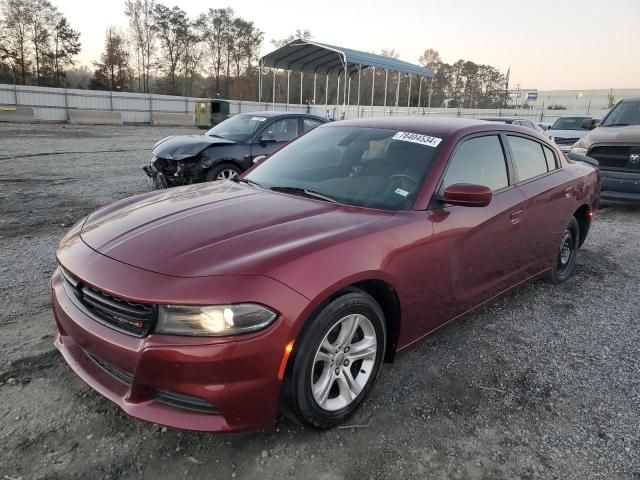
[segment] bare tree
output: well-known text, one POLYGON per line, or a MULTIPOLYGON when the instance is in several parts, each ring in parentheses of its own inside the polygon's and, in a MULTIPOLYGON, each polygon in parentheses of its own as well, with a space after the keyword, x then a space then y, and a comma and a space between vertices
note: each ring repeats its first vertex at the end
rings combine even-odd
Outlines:
POLYGON ((222 9, 209 9, 205 17, 206 39, 212 57, 213 69, 215 80, 215 90, 214 95, 218 95, 220 91, 220 79, 223 66, 225 62, 225 53, 227 49, 228 27, 232 20, 234 13, 231 8, 226 8, 222 9))
POLYGON ((1 24, 3 35, 1 47, 4 53, 4 57, 12 60, 12 64, 20 73, 20 83, 24 85, 26 84, 28 72, 31 64, 31 48, 29 36, 29 10, 28 6, 24 0, 3 0, 2 5, 2 17, 1 24))
POLYGON ((125 35, 117 30, 115 27, 109 27, 106 33, 105 46, 100 61, 94 63, 96 68, 91 84, 91 88, 98 89, 119 90, 125 90, 129 83, 129 53, 127 48, 125 35))
POLYGON ((272 39, 271 43, 277 48, 284 46, 292 42, 297 39, 307 40, 311 40, 313 36, 310 31, 311 30, 305 29, 297 29, 295 33, 291 34, 287 37, 279 39, 272 39))
POLYGON ((149 80, 151 68, 151 59, 155 53, 156 39, 156 32, 154 22, 154 16, 155 0, 125 0, 125 14, 129 20, 130 29, 132 30, 138 55, 141 61, 142 71, 138 73, 142 78, 142 90, 149 93, 149 80))
POLYGON ((160 45, 161 59, 158 63, 160 69, 166 71, 169 78, 169 93, 174 94, 178 94, 177 90, 176 72, 183 57, 190 40, 190 23, 185 11, 176 6, 170 9, 160 4, 156 4, 154 11, 154 20, 155 28, 160 45))
POLYGON ((54 50, 53 54, 54 64, 54 78, 56 86, 60 86, 60 81, 64 73, 63 69, 74 65, 73 57, 79 53, 81 49, 79 38, 80 33, 71 28, 65 17, 60 16, 54 28, 53 36, 54 50))

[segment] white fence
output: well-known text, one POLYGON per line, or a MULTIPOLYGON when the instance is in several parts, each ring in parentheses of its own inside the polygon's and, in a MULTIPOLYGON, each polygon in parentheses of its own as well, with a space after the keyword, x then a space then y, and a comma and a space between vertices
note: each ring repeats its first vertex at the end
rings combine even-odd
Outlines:
MULTIPOLYGON (((51 121, 64 122, 69 119, 68 111, 72 109, 121 112, 124 123, 151 123, 153 113, 195 113, 195 101, 206 99, 150 94, 83 90, 0 84, 0 106, 11 106, 33 108, 34 121, 51 121)), ((410 107, 350 105, 343 109, 343 105, 314 105, 235 101, 230 101, 230 114, 262 110, 301 111, 336 119, 343 118, 414 115, 431 116, 453 116, 469 118, 478 118, 490 116, 515 116, 528 118, 533 121, 545 121, 550 122, 561 116, 588 114, 586 109, 570 110, 484 109, 431 108, 414 106, 410 107)), ((592 113, 592 115, 601 116, 604 112, 592 113)))

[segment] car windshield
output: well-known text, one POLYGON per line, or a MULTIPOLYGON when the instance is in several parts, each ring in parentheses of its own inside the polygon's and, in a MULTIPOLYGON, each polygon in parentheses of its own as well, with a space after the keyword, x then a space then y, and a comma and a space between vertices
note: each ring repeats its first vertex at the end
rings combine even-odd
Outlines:
POLYGON ((248 140, 267 119, 266 117, 255 115, 250 115, 241 114, 232 117, 224 121, 207 131, 204 135, 218 137, 238 142, 242 142, 248 140))
POLYGON ((244 178, 262 187, 296 195, 302 195, 349 205, 390 210, 411 210, 436 157, 437 148, 443 139, 427 135, 383 129, 352 127, 327 126, 317 128, 299 138, 270 157, 244 178))
POLYGON ((551 128, 553 130, 585 130, 582 126, 582 121, 588 117, 564 117, 558 119, 551 128))
POLYGON ((601 124, 601 126, 617 126, 640 125, 640 100, 635 101, 621 102, 608 114, 601 124))

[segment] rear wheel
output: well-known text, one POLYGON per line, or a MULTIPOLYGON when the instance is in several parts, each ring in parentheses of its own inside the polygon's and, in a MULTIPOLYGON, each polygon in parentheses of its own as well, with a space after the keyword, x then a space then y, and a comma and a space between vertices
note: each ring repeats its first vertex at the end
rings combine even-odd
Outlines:
POLYGON ((558 284, 568 280, 575 273, 578 249, 579 247, 579 225, 573 216, 563 233, 558 252, 555 261, 547 275, 546 279, 549 283, 558 284))
POLYGON ((239 175, 241 171, 238 167, 230 163, 220 163, 222 164, 216 165, 209 170, 205 178, 205 181, 210 181, 227 180, 235 177, 239 175))
POLYGON ((359 291, 346 294, 332 301, 315 316, 301 335, 283 386, 284 412, 292 420, 321 429, 331 428, 341 423, 349 417, 365 399, 376 379, 381 367, 386 343, 386 333, 384 317, 381 309, 372 297, 359 291))

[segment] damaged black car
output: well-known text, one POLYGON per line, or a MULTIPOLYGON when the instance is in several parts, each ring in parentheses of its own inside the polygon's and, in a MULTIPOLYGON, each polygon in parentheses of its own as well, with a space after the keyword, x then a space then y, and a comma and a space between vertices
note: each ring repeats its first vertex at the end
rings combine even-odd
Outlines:
POLYGON ((151 164, 142 168, 153 181, 155 188, 159 189, 208 181, 231 179, 240 174, 252 166, 255 157, 269 154, 301 134, 329 121, 324 118, 307 114, 271 111, 240 114, 230 118, 215 126, 202 135, 169 136, 161 140, 153 147, 151 164))

